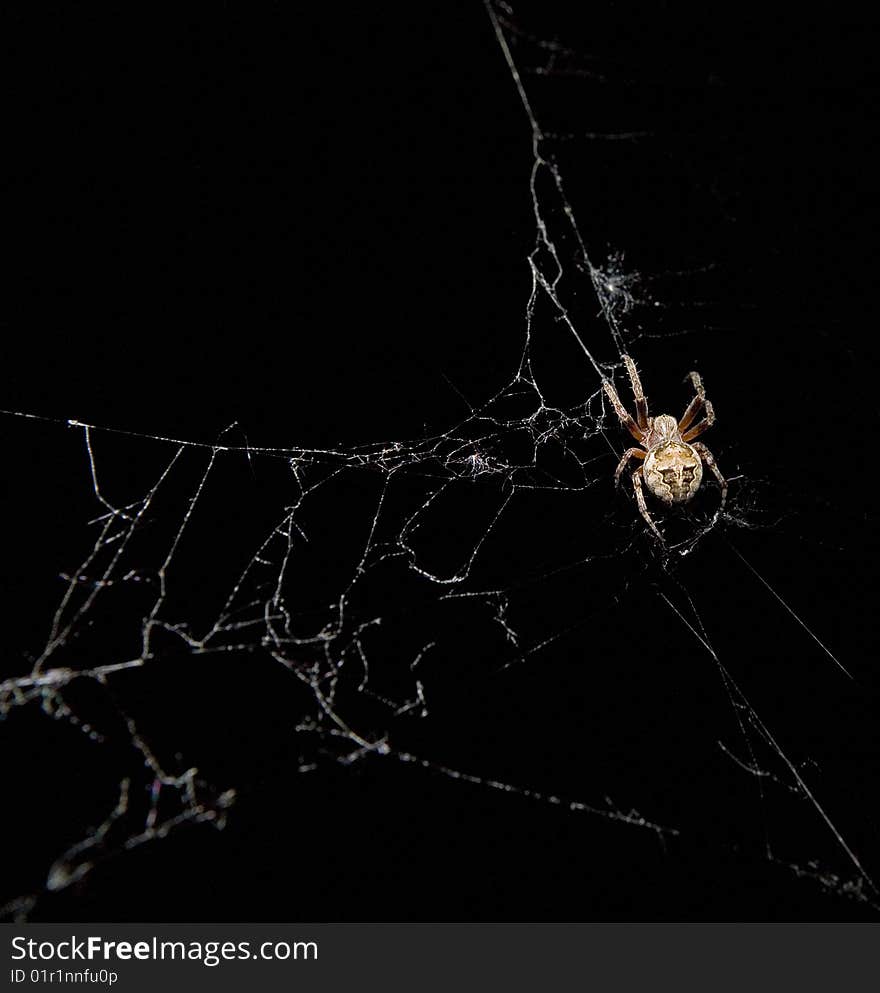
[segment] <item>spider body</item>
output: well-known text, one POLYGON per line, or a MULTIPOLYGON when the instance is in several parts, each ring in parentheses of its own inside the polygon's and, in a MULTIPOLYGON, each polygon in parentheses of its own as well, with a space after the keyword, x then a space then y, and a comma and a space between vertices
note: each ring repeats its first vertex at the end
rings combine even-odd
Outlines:
POLYGON ((685 443, 672 441, 650 450, 647 455, 642 470, 645 483, 652 494, 662 502, 668 505, 687 502, 695 495, 702 481, 702 463, 700 457, 693 448, 685 443))
POLYGON ((727 483, 706 446, 699 442, 689 443, 714 423, 715 416, 711 403, 707 400, 701 379, 695 371, 687 377, 693 384, 695 395, 681 419, 666 414, 649 418, 647 403, 634 361, 627 355, 623 355, 624 361, 630 380, 636 405, 636 419, 626 411, 613 385, 607 379, 602 384, 621 423, 640 444, 639 448, 629 448, 620 460, 615 473, 615 484, 619 482, 622 473, 632 458, 642 459, 645 463, 632 473, 633 486, 640 512, 653 532, 663 540, 648 510, 643 493, 643 481, 652 495, 667 506, 686 503, 692 499, 701 485, 704 462, 714 474, 721 488, 721 509, 726 501, 727 483), (705 417, 692 427, 693 422, 702 411, 705 417))

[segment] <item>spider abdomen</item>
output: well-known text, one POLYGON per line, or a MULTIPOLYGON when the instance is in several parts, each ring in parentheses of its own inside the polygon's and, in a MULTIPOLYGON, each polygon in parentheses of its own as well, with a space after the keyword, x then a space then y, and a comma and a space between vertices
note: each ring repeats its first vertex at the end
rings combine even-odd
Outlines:
POLYGON ((651 493, 658 499, 667 504, 685 503, 691 499, 699 488, 702 478, 702 462, 696 451, 689 445, 683 442, 668 442, 650 450, 645 460, 643 473, 645 482, 651 493))

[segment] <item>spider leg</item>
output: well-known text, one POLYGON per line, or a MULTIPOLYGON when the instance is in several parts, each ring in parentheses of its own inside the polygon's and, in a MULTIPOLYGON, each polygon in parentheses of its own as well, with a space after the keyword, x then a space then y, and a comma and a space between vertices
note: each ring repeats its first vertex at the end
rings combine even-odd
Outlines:
POLYGON ((719 512, 724 508, 726 501, 728 488, 728 484, 717 465, 714 458, 708 448, 702 442, 697 442, 693 447, 715 476, 721 489, 721 500, 719 512))
POLYGON ((648 453, 641 448, 631 447, 625 451, 616 469, 614 476, 615 486, 619 485, 620 477, 631 458, 645 459, 648 453))
POLYGON ((679 423, 679 431, 684 432, 698 415, 706 404, 705 390, 700 375, 695 371, 691 371, 684 381, 691 380, 695 394, 679 423))
POLYGON ((642 441, 644 437, 644 433, 626 410, 621 401, 614 387, 609 380, 605 379, 602 385, 619 419, 624 426, 636 440, 642 441))
POLYGON ((647 429, 648 423, 647 410, 648 412, 647 404, 640 378, 634 361, 630 356, 626 354, 622 356, 629 376, 636 405, 636 419, 639 427, 644 431, 647 429))
POLYGON ((663 538, 652 518, 646 506, 642 484, 643 469, 641 466, 632 474, 633 486, 638 507, 643 518, 661 543, 665 543, 663 538))
POLYGON ((706 400, 703 403, 705 407, 705 417, 697 424, 689 429, 681 435, 683 441, 688 442, 697 437, 714 424, 715 420, 715 416, 713 407, 710 401, 706 400))

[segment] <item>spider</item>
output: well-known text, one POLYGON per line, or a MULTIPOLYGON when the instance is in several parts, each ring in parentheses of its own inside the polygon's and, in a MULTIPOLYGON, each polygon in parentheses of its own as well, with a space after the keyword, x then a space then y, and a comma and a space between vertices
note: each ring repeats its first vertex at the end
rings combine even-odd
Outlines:
POLYGON ((651 494, 667 506, 686 503, 692 499, 701 484, 704 462, 714 474, 721 488, 720 512, 725 506, 728 485, 708 448, 700 442, 689 443, 714 424, 715 417, 712 405, 705 397, 705 391, 699 374, 693 370, 686 378, 692 382, 695 394, 680 421, 667 414, 649 418, 647 403, 634 361, 629 355, 622 355, 631 384, 636 406, 636 420, 627 412, 610 380, 603 380, 603 387, 621 423, 643 447, 630 447, 623 455, 615 471, 615 484, 619 485, 621 475, 632 457, 644 460, 644 465, 637 468, 632 475, 633 486, 640 513, 656 536, 663 539, 647 508, 642 485, 643 479, 651 494), (703 410, 705 416, 696 425, 690 426, 703 410))

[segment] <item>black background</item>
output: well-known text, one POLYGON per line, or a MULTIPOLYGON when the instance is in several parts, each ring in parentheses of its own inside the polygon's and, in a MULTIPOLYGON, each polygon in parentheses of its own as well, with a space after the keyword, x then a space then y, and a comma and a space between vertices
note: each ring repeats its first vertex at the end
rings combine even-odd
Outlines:
MULTIPOLYGON (((719 417, 707 441, 732 482, 730 520, 664 573, 629 501, 612 489, 613 452, 598 444, 589 493, 528 497, 486 554, 487 574, 517 592, 513 622, 533 634, 570 632, 511 668, 487 615, 425 613, 402 587, 376 585, 372 607, 388 619, 378 656, 442 634, 447 646, 427 671, 430 717, 394 720, 354 701, 357 717, 435 767, 428 771, 378 757, 344 767, 325 757, 308 776, 295 771, 305 747, 293 730, 309 702, 282 667, 265 656, 191 657, 170 648, 162 663, 113 689, 165 759, 239 793, 225 831, 196 828, 104 861, 81 883, 41 900, 33 916, 47 920, 324 920, 863 919, 876 911, 843 891, 858 873, 783 761, 751 730, 761 780, 744 772, 717 743, 748 762, 746 742, 717 665, 662 597, 682 608, 690 594, 714 650, 869 873, 880 877, 873 598, 877 186, 876 23, 846 6, 810 19, 771 9, 700 13, 666 5, 600 4, 576 18, 565 4, 518 5, 510 45, 544 130, 577 137, 541 146, 557 162, 593 262, 622 250, 643 302, 623 323, 657 412, 684 408, 683 373, 700 368, 719 417), (602 808, 603 797, 681 832, 674 838, 442 775, 438 765, 602 808), (737 548, 854 675, 850 681, 733 551, 737 548), (633 139, 579 138, 586 133, 637 133, 633 139)), ((389 9, 326 7, 308 14, 264 6, 174 13, 59 11, 10 17, 5 139, 4 408, 57 420, 5 418, 8 640, 2 676, 21 674, 44 640, 65 572, 91 547, 85 522, 98 514, 77 420, 135 433, 98 437, 98 463, 115 495, 143 487, 171 455, 155 436, 211 443, 234 421, 228 445, 341 447, 443 431, 513 378, 522 349, 534 223, 529 187, 532 135, 485 10, 477 3, 389 9)), ((4 899, 39 890, 50 862, 107 815, 124 760, 29 706, 0 725, 4 755, 4 899)), ((276 513, 290 497, 282 460, 255 457, 224 474, 185 560, 220 569, 241 552, 236 524, 276 513)), ((572 408, 598 390, 597 376, 545 305, 536 311, 533 360, 549 405, 572 408)), ((315 527, 325 545, 304 585, 334 587, 334 563, 358 549, 378 491, 375 478, 354 475, 345 494, 328 496, 315 527)), ((577 325, 600 362, 618 361, 586 276, 571 253, 562 260, 577 325)), ((132 657, 137 607, 104 617, 93 636, 110 658, 132 657)), ((484 528, 477 488, 446 515, 443 532, 484 528)), ((99 726, 108 702, 86 691, 70 702, 99 726)), ((186 590, 193 618, 215 609, 196 585, 186 590)))

